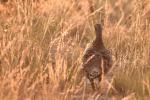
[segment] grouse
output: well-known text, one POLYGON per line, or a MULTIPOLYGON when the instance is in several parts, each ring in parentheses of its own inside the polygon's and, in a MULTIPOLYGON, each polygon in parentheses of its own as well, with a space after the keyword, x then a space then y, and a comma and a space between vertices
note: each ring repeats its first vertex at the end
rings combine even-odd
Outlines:
POLYGON ((97 78, 99 82, 101 81, 103 72, 105 74, 106 74, 112 66, 112 56, 109 50, 105 48, 102 37, 102 28, 101 24, 95 24, 94 26, 95 30, 95 34, 96 36, 94 40, 88 45, 83 54, 82 62, 82 66, 85 73, 86 78, 89 79, 90 82, 93 90, 95 90, 95 84, 94 80, 96 79, 97 81, 97 78))

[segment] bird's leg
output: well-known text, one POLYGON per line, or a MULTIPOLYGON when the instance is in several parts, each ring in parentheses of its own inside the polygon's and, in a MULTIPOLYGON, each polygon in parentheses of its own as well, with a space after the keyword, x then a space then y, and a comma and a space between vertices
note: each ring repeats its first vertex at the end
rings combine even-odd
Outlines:
POLYGON ((100 90, 101 86, 100 88, 100 84, 102 79, 102 75, 99 75, 98 79, 99 83, 98 81, 98 88, 97 86, 98 90, 100 90))
POLYGON ((88 72, 86 75, 90 82, 92 87, 93 91, 95 91, 94 79, 90 78, 88 72))
POLYGON ((95 91, 95 87, 94 80, 92 79, 90 79, 90 81, 93 91, 95 91))
POLYGON ((100 75, 98 79, 99 81, 100 83, 102 79, 102 75, 100 75))

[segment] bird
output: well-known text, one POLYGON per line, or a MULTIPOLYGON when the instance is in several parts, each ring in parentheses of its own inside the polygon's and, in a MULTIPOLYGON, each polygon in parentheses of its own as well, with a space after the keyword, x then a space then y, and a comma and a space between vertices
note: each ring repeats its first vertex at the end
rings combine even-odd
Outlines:
POLYGON ((89 43, 83 53, 82 61, 82 65, 85 75, 85 76, 90 82, 93 90, 95 90, 95 84, 94 80, 98 80, 100 83, 102 79, 102 75, 108 73, 108 72, 112 66, 112 56, 110 52, 104 45, 103 39, 102 36, 102 32, 103 30, 101 24, 96 24, 94 25, 95 33, 95 37, 93 41, 89 43))

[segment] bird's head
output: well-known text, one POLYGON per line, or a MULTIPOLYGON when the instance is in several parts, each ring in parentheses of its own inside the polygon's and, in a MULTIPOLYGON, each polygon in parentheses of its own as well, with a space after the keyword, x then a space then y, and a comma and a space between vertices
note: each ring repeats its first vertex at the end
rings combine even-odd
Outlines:
POLYGON ((96 34, 97 35, 102 34, 102 28, 101 24, 95 24, 94 26, 96 34))

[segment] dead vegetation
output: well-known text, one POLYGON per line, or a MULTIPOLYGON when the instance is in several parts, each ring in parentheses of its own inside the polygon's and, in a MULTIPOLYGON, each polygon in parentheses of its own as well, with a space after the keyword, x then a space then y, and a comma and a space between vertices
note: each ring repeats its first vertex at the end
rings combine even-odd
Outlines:
POLYGON ((38 0, 36 3, 35 0, 8 0, 8 2, 1 2, 0 7, 0 92, 0 100, 21 100, 25 99, 34 100, 43 100, 79 99, 89 100, 96 99, 112 99, 116 100, 118 99, 129 100, 140 99, 148 100, 150 93, 150 20, 150 0, 96 0, 92 2, 87 0, 38 0), (93 24, 96 22, 102 22, 104 29, 104 40, 106 47, 110 49, 113 56, 113 62, 114 60, 113 68, 108 76, 104 77, 101 84, 103 88, 95 93, 92 93, 90 86, 84 86, 81 78, 82 76, 80 70, 82 53, 87 43, 94 38, 94 33, 93 24), (94 7, 94 11, 89 7, 94 7))

